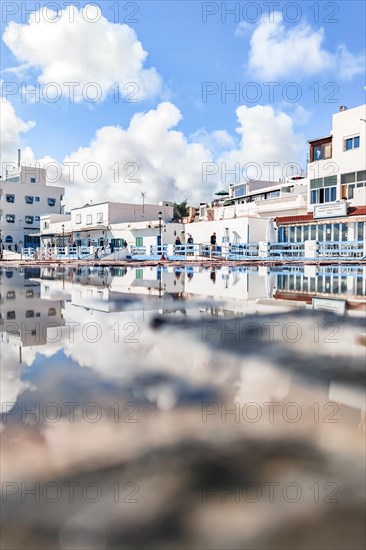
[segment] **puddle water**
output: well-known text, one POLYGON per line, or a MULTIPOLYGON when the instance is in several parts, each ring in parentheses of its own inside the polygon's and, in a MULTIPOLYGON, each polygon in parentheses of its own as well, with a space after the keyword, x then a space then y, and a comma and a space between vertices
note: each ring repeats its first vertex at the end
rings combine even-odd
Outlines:
POLYGON ((357 266, 283 267, 272 269, 266 267, 180 268, 3 268, 1 275, 1 399, 2 549, 117 548, 315 549, 364 549, 365 445, 366 268, 357 266))

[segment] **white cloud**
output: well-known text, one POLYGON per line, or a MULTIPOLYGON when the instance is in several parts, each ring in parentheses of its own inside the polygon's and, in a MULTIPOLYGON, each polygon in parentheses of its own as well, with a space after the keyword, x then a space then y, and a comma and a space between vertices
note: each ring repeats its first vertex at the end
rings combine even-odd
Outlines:
MULTIPOLYGON (((283 176, 283 166, 289 163, 301 162, 305 157, 306 141, 303 135, 295 131, 293 118, 303 111, 295 109, 292 116, 270 106, 240 107, 236 110, 239 125, 237 129, 239 139, 235 140, 226 130, 217 130, 210 133, 201 128, 188 138, 176 128, 182 117, 178 108, 172 103, 162 102, 155 109, 134 114, 127 129, 116 126, 106 126, 98 129, 90 143, 71 152, 63 159, 61 180, 55 179, 55 171, 50 167, 48 173, 51 184, 66 186, 65 200, 67 209, 84 204, 90 201, 99 202, 105 201, 136 202, 140 200, 142 191, 146 192, 146 203, 153 203, 164 200, 180 201, 187 199, 192 205, 212 198, 214 192, 231 183, 243 180, 243 176, 258 177, 266 180, 283 176), (262 171, 258 175, 256 168, 246 173, 245 168, 246 163, 258 164, 262 171), (212 163, 209 172, 216 172, 206 177, 204 170, 207 163, 212 163), (278 164, 274 172, 264 165, 269 162, 278 164), (240 172, 240 179, 235 170, 238 164, 240 172), (235 171, 231 176, 224 171, 235 171)), ((7 127, 13 128, 17 124, 19 129, 27 130, 29 124, 18 119, 12 106, 8 101, 7 127)), ((36 160, 31 148, 22 148, 22 160, 33 163, 37 160, 41 166, 48 162, 57 162, 49 156, 36 160)), ((8 160, 15 161, 20 140, 19 131, 6 141, 11 144, 8 160)), ((302 113, 306 119, 307 112, 302 113)))
POLYGON ((248 68, 261 78, 266 79, 272 79, 290 77, 295 81, 307 76, 332 70, 336 70, 341 78, 349 79, 355 75, 363 72, 365 63, 365 56, 361 54, 356 56, 349 52, 346 46, 341 45, 335 53, 327 51, 324 47, 324 29, 314 30, 304 22, 286 30, 281 12, 275 12, 272 22, 267 17, 263 16, 252 35, 250 44, 248 68))
MULTIPOLYGON (((127 202, 139 201, 141 191, 146 192, 146 202, 152 203, 163 200, 183 200, 187 198, 192 201, 200 201, 203 197, 210 198, 215 186, 203 186, 202 181, 202 163, 212 161, 211 152, 203 145, 197 142, 190 143, 183 133, 174 129, 182 117, 179 109, 171 103, 165 102, 148 112, 135 114, 126 130, 117 126, 108 126, 99 129, 89 146, 80 148, 66 157, 64 163, 76 162, 80 164, 75 169, 75 183, 67 185, 67 206, 75 206, 93 200, 105 200, 127 202), (93 178, 92 170, 85 178, 85 165, 93 160, 100 166, 101 179, 92 184, 89 180, 93 178), (109 167, 118 166, 119 170, 118 179, 116 170, 109 167)), ((65 168, 64 173, 69 175, 69 169, 65 168)))
MULTIPOLYGON (((147 54, 133 29, 126 24, 112 23, 99 13, 99 19, 93 23, 89 22, 85 16, 85 11, 76 9, 75 6, 69 6, 59 12, 59 20, 51 21, 50 13, 57 17, 57 13, 45 8, 31 14, 26 24, 10 22, 6 28, 3 37, 4 41, 21 64, 20 70, 24 72, 24 66, 40 71, 39 82, 44 86, 50 83, 55 83, 59 85, 64 95, 69 98, 72 92, 66 83, 80 83, 74 89, 75 101, 81 101, 83 97, 82 88, 89 83, 97 83, 97 89, 102 91, 104 99, 110 86, 118 83, 122 95, 137 99, 156 95, 161 89, 161 79, 155 68, 144 69, 147 54), (124 89, 127 83, 134 83, 124 89)), ((83 93, 93 97, 93 87, 83 93)))
POLYGON ((220 163, 225 161, 226 168, 233 170, 238 162, 240 166, 240 175, 266 180, 278 179, 286 174, 284 167, 289 163, 303 165, 306 143, 305 137, 301 134, 295 132, 292 117, 282 111, 275 111, 273 107, 258 105, 254 107, 241 106, 237 108, 236 112, 239 124, 237 131, 241 138, 240 147, 226 153, 219 159, 220 163), (273 167, 270 167, 264 163, 273 163, 273 167), (248 173, 246 170, 248 164, 248 173))
MULTIPOLYGON (((17 162, 17 150, 21 144, 21 134, 26 133, 35 126, 35 121, 24 122, 20 117, 18 117, 11 102, 4 98, 0 98, 1 104, 1 137, 0 141, 1 149, 1 158, 3 162, 17 162)), ((28 146, 23 149, 23 160, 29 162, 34 162, 34 156, 32 151, 28 146)))

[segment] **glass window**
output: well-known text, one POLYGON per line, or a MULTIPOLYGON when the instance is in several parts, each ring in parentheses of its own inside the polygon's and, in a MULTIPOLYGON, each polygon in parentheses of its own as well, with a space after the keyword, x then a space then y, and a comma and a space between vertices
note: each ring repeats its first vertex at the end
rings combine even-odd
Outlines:
POLYGON ((289 242, 294 242, 295 240, 295 228, 294 226, 290 226, 289 231, 289 242))
POLYGON ((8 312, 7 313, 7 320, 12 320, 16 319, 16 316, 15 311, 10 311, 8 312))
POLYGON ((297 226, 296 229, 296 242, 302 242, 302 226, 297 226))
POLYGON ((339 235, 340 227, 339 223, 337 223, 333 225, 333 240, 335 241, 339 241, 339 235))
POLYGON ((36 183, 36 178, 32 177, 30 179, 30 183, 36 183))
POLYGON ((318 225, 318 236, 317 240, 320 242, 322 242, 324 239, 324 228, 323 224, 319 224, 321 225, 318 225))
POLYGON ((332 231, 332 225, 330 224, 326 224, 325 229, 325 240, 328 241, 332 241, 332 234, 331 229, 332 231))
POLYGON ((143 246, 143 237, 136 237, 135 243, 136 247, 140 247, 143 246))
POLYGON ((16 295, 15 291, 8 291, 6 295, 6 298, 9 299, 15 299, 16 295))
POLYGON ((13 237, 8 235, 8 236, 5 237, 5 243, 13 243, 13 237))
POLYGON ((289 236, 289 230, 287 226, 284 226, 283 229, 283 242, 288 242, 289 236))
POLYGON ((15 221, 15 215, 13 215, 7 214, 6 217, 6 221, 9 223, 14 223, 15 221))
POLYGON ((325 188, 324 191, 324 201, 325 203, 330 202, 330 190, 329 188, 325 188))
POLYGON ((90 214, 86 216, 86 224, 90 224, 88 225, 92 224, 92 215, 90 214))
POLYGON ((353 173, 346 173, 341 175, 341 184, 343 184, 352 183, 356 181, 356 176, 355 172, 351 172, 353 173))
POLYGON ((47 201, 49 206, 55 206, 56 202, 56 199, 54 198, 48 198, 47 201))
POLYGON ((351 138, 345 140, 345 149, 348 150, 352 149, 353 145, 353 139, 351 138))
POLYGON ((33 216, 25 216, 25 223, 29 224, 33 224, 34 218, 33 216))
POLYGON ((307 225, 305 225, 303 229, 304 235, 304 241, 309 240, 309 226, 307 225))
POLYGON ((97 223, 102 223, 103 221, 103 213, 97 213, 97 223))
POLYGON ((13 194, 6 194, 6 201, 9 203, 14 203, 15 201, 15 195, 13 194))
POLYGON ((357 181, 365 181, 366 179, 366 170, 362 170, 364 171, 358 171, 357 174, 357 181))
POLYGON ((331 187, 330 190, 331 191, 330 200, 332 202, 336 201, 336 187, 331 187))
POLYGON ((356 185, 352 184, 348 186, 348 198, 351 199, 354 197, 354 190, 355 186, 356 185))
POLYGON ((33 196, 25 196, 25 202, 28 204, 33 204, 33 196))
POLYGON ((27 310, 26 313, 25 317, 28 318, 32 318, 36 315, 34 315, 34 311, 32 310, 27 310))
POLYGON ((310 230, 310 240, 316 240, 316 225, 311 225, 310 230))
POLYGON ((35 218, 35 221, 40 221, 40 216, 35 216, 34 220, 35 218))
POLYGON ((311 193, 311 204, 316 204, 317 202, 317 192, 316 190, 312 190, 311 193))
POLYGON ((39 196, 35 196, 34 198, 35 202, 40 202, 40 197, 39 196))
POLYGON ((353 138, 353 147, 355 148, 359 148, 360 144, 360 138, 361 137, 357 136, 353 138))
POLYGON ((357 228, 357 239, 358 241, 362 241, 364 238, 364 226, 365 222, 361 222, 363 221, 359 222, 358 221, 357 228))
POLYGON ((341 226, 341 240, 343 241, 347 241, 348 229, 348 225, 344 223, 342 223, 341 226))
POLYGON ((311 179, 310 182, 310 189, 316 189, 322 187, 323 187, 323 178, 319 178, 315 179, 311 179))
POLYGON ((80 224, 81 222, 81 214, 77 214, 76 217, 76 224, 80 224))
POLYGON ((324 187, 330 187, 336 185, 337 185, 337 176, 335 175, 331 176, 329 176, 324 178, 324 187))
POLYGON ((283 241, 284 243, 283 238, 283 229, 284 229, 281 225, 278 229, 278 242, 282 243, 283 241))

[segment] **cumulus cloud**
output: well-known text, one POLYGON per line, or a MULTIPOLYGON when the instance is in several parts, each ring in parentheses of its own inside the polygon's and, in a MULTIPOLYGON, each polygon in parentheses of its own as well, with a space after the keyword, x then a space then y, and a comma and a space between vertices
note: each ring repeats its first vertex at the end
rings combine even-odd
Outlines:
MULTIPOLYGON (((1 157, 2 161, 9 162, 17 162, 17 150, 22 142, 21 134, 26 133, 35 126, 35 121, 25 121, 18 117, 11 102, 1 97, 1 137, 0 141, 1 151, 1 157)), ((24 147, 23 152, 23 160, 30 162, 34 162, 34 156, 32 150, 28 147, 24 147)))
POLYGON ((287 175, 286 168, 289 164, 301 165, 306 146, 305 137, 300 133, 295 133, 293 120, 290 115, 280 111, 276 111, 273 107, 258 105, 254 107, 241 106, 237 108, 236 112, 239 125, 236 132, 241 136, 239 147, 228 152, 221 156, 219 163, 224 162, 227 169, 233 170, 238 163, 241 176, 258 179, 269 180, 275 179, 292 174, 290 169, 287 175), (273 167, 267 164, 273 162, 273 167))
POLYGON ((74 183, 67 183, 67 199, 68 207, 88 202, 90 198, 114 201, 133 202, 140 199, 141 191, 146 192, 146 201, 150 203, 163 200, 183 200, 188 198, 192 201, 199 201, 205 196, 209 198, 214 190, 214 186, 202 188, 202 163, 212 160, 210 151, 200 142, 189 142, 183 133, 175 129, 181 118, 180 110, 170 102, 163 102, 156 108, 144 113, 138 113, 134 115, 127 129, 116 126, 107 126, 99 129, 89 146, 80 148, 64 159, 64 174, 70 174, 70 163, 76 163, 74 172, 75 176, 74 183), (89 181, 98 174, 92 170, 87 174, 85 166, 92 161, 96 162, 100 168, 98 180, 94 182, 89 181))
POLYGON ((58 13, 46 8, 32 13, 27 23, 10 22, 6 27, 3 38, 6 44, 21 64, 18 68, 22 72, 26 67, 40 71, 38 81, 43 85, 56 82, 65 96, 80 101, 86 97, 98 97, 98 91, 102 93, 101 101, 109 92, 115 94, 118 89, 122 95, 134 100, 156 95, 161 89, 161 79, 155 68, 144 68, 147 54, 133 29, 125 24, 111 23, 102 15, 98 7, 92 6, 78 10, 75 6, 68 6, 58 13), (83 90, 89 83, 96 83, 96 87, 83 90), (91 10, 98 10, 92 18, 91 10), (71 87, 69 83, 79 83, 71 87), (111 86, 114 91, 108 91, 111 86))
POLYGON ((311 75, 317 74, 336 69, 338 74, 343 78, 348 79, 364 71, 365 61, 364 54, 355 55, 348 51, 345 45, 341 45, 334 53, 327 51, 323 45, 325 36, 324 29, 314 30, 305 22, 286 30, 281 12, 275 12, 272 22, 264 15, 253 33, 250 42, 248 69, 253 71, 259 77, 265 79, 272 79, 290 77, 294 80, 311 75))
MULTIPOLYGON (((141 200, 141 192, 145 192, 146 203, 154 203, 164 200, 181 201, 187 199, 191 205, 211 200, 214 193, 231 183, 242 181, 246 176, 265 180, 282 177, 284 166, 289 163, 300 163, 305 157, 306 141, 303 135, 295 131, 293 118, 297 116, 297 109, 292 116, 270 106, 240 107, 236 110, 238 125, 236 139, 224 130, 217 130, 210 133, 201 129, 188 137, 176 128, 182 117, 178 108, 170 102, 162 102, 154 109, 134 114, 127 128, 116 126, 106 126, 98 129, 90 143, 71 152, 59 164, 49 156, 37 160, 40 166, 53 162, 59 170, 48 168, 49 184, 62 185, 66 188, 65 200, 67 209, 85 204, 91 200, 95 202, 109 201, 136 202, 141 200), (277 163, 276 167, 271 169, 264 163, 277 163), (247 170, 247 164, 253 168, 247 170)), ((22 155, 23 160, 34 163, 36 158, 29 146, 22 155)), ((12 139, 13 161, 20 141, 18 132, 12 139)), ((11 104, 8 109, 13 116, 8 118, 8 124, 12 125, 18 119, 11 104)), ((28 128, 27 123, 19 121, 20 128, 28 128)))

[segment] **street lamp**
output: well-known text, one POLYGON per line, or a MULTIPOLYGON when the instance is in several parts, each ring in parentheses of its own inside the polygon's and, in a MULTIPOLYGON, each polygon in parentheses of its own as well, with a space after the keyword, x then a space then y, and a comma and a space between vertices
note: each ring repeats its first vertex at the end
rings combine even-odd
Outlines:
POLYGON ((162 214, 161 210, 158 214, 159 224, 159 241, 160 251, 163 257, 162 239, 162 214))

